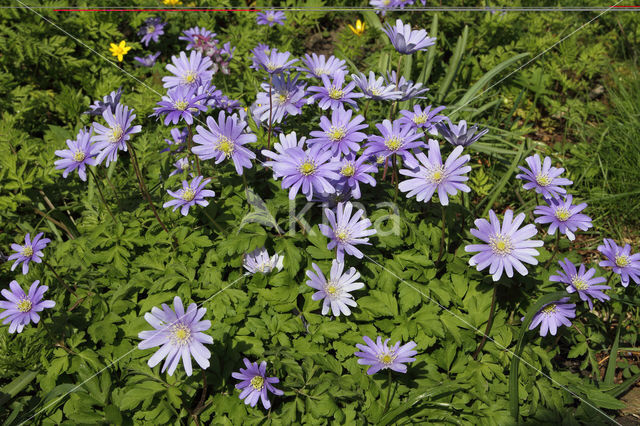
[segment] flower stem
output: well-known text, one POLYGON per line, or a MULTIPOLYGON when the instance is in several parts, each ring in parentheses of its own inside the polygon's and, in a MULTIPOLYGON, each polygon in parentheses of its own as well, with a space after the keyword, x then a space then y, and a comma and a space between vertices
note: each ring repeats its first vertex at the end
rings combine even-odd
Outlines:
POLYGON ((188 144, 188 148, 189 154, 195 157, 196 168, 198 175, 198 176, 202 176, 199 161, 199 159, 197 155, 193 154, 192 149, 192 142, 193 136, 192 129, 191 125, 188 125, 188 138, 187 140, 188 144))
POLYGON ((610 281, 613 276, 615 272, 613 271, 611 271, 610 275, 609 275, 605 284, 606 285, 608 286, 610 281))
POLYGON ((272 128, 272 75, 270 72, 269 77, 269 121, 268 136, 268 140, 267 149, 270 149, 270 143, 272 128))
POLYGON ((441 205, 441 209, 442 215, 441 219, 442 221, 442 226, 441 237, 439 254, 436 262, 440 262, 445 251, 445 243, 446 229, 447 231, 446 224, 446 213, 445 209, 443 205, 441 205))
POLYGON ((93 171, 90 167, 86 167, 86 168, 92 176, 98 190, 100 197, 101 200, 106 209, 114 222, 114 223, 118 223, 114 216, 111 210, 107 204, 104 197, 101 187, 101 186, 97 177, 93 171))
POLYGON ((45 266, 51 270, 51 271, 62 285, 71 293, 75 296, 77 297, 77 295, 74 290, 69 287, 66 283, 56 272, 48 262, 44 259, 42 259, 45 266))
POLYGON ((369 107, 371 99, 367 99, 363 113, 365 120, 365 122, 367 118, 367 114, 369 107))
MULTIPOLYGON (((116 201, 120 210, 122 210, 121 202, 116 189, 108 175, 109 174, 105 172, 104 176, 110 187, 116 199, 116 201)), ((103 176, 99 173, 98 172, 98 176, 102 177, 103 176)))
POLYGON ((394 199, 394 203, 397 203, 398 192, 399 186, 399 180, 396 154, 394 154, 392 158, 393 172, 393 176, 395 179, 395 188, 394 199))
POLYGON ((387 171, 388 165, 388 157, 385 157, 384 162, 384 169, 382 178, 383 182, 386 178, 387 171))
POLYGON ((388 410, 390 402, 391 388, 391 384, 392 376, 390 368, 388 371, 388 389, 387 394, 384 411, 383 412, 383 416, 388 410))
POLYGON ((494 287, 492 299, 489 316, 486 328, 481 341, 473 355, 473 359, 476 360, 478 355, 484 346, 489 332, 491 328, 493 320, 496 301, 496 298, 498 285, 494 283, 494 287))
POLYGON ((224 233, 223 229, 209 214, 205 209, 202 209, 202 210, 207 217, 214 226, 219 232, 224 233))
POLYGON ((545 269, 549 267, 551 263, 554 259, 558 251, 559 247, 559 243, 560 233, 558 229, 556 236, 556 239, 553 253, 552 254, 552 255, 545 265, 544 267, 545 269))
MULTIPOLYGON (((127 146, 130 151, 135 173, 137 177, 140 189, 143 195, 147 200, 151 208, 156 219, 167 234, 170 234, 169 230, 159 216, 144 182, 139 167, 136 154, 134 149, 132 145, 127 140, 126 142, 127 146)), ((177 248, 177 242, 174 235, 173 240, 173 244, 174 248, 177 248)))

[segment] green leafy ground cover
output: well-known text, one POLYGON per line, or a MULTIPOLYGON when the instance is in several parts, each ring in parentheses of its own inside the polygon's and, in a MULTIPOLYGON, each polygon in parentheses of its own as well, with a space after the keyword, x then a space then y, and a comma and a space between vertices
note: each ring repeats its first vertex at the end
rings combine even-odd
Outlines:
MULTIPOLYGON (((229 163, 202 162, 206 176, 215 176, 212 188, 217 194, 208 207, 195 209, 187 217, 160 207, 168 198, 166 190, 178 188, 182 176, 169 176, 173 161, 163 152, 170 129, 149 116, 164 90, 161 79, 171 57, 185 48, 180 32, 195 25, 207 27, 236 48, 229 75, 215 74, 213 84, 246 107, 254 103, 262 76, 251 68, 251 49, 263 41, 297 57, 314 51, 347 59, 350 72, 395 70, 397 57, 373 13, 317 11, 287 12, 287 24, 269 29, 256 25, 254 13, 64 13, 38 9, 0 9, 0 218, 0 251, 4 255, 28 233, 44 232, 51 240, 44 257, 75 294, 68 293, 50 269, 34 264, 24 277, 7 262, 0 264, 2 289, 14 278, 24 286, 37 279, 51 288, 46 295, 57 304, 19 334, 0 333, 0 411, 7 424, 123 424, 171 423, 258 424, 327 423, 334 424, 453 423, 457 424, 566 423, 608 424, 625 407, 620 398, 638 379, 638 292, 633 281, 626 290, 613 278, 610 302, 597 304, 593 311, 580 304, 573 328, 562 327, 556 337, 523 332, 521 317, 538 309, 540 298, 564 289, 547 278, 557 270, 551 260, 555 239, 539 227, 545 247, 527 276, 493 282, 490 276, 469 266, 464 246, 475 241, 468 230, 491 209, 530 213, 537 203, 533 195, 522 190, 514 172, 532 152, 551 156, 575 183, 569 192, 588 205, 595 226, 572 242, 562 237, 556 259, 564 258, 596 266, 601 257, 594 249, 607 237, 639 247, 638 214, 638 135, 637 19, 628 14, 608 13, 493 88, 483 91, 596 15, 592 13, 444 13, 388 12, 386 22, 401 18, 439 38, 435 47, 403 61, 402 74, 431 88, 425 104, 446 105, 452 119, 483 123, 491 132, 471 147, 470 195, 452 199, 445 216, 445 255, 437 262, 443 230, 439 205, 401 198, 397 210, 388 208, 395 191, 388 179, 362 193, 368 217, 381 230, 394 229, 390 235, 374 237, 364 259, 348 258, 367 286, 355 296, 358 306, 349 317, 323 317, 304 276, 314 262, 327 272, 335 255, 316 226, 322 222, 322 210, 316 205, 291 224, 289 199, 269 170, 258 165, 244 172, 250 192, 229 163), (97 170, 113 219, 101 203, 95 180, 82 181, 74 173, 65 180, 54 167, 55 152, 94 119, 82 113, 93 101, 122 86, 124 103, 134 108, 143 131, 132 138, 146 184, 170 235, 163 231, 140 193, 130 156, 123 152, 115 163, 97 170), (139 332, 150 328, 143 316, 155 306, 172 301, 175 295, 206 308, 214 342, 205 385, 200 371, 188 377, 181 366, 172 377, 146 365, 152 350, 137 350, 139 332), (363 335, 417 342, 418 355, 405 374, 394 374, 390 387, 385 372, 369 376, 353 354, 363 335), (273 409, 249 408, 239 398, 231 373, 240 369, 243 358, 267 361, 269 374, 280 378, 283 397, 272 397, 273 409), (154 52, 138 42, 137 27, 156 14, 169 23, 156 50, 163 52, 153 69, 135 67, 132 57, 154 52), (270 275, 243 275, 242 255, 262 246, 284 255, 284 270, 270 275), (473 356, 485 327, 496 284, 496 307, 490 337, 476 360, 473 356), (133 48, 121 64, 110 64, 109 44, 124 39, 133 48), (359 18, 367 22, 365 33, 358 37, 347 27, 359 18), (523 356, 516 374, 513 351, 523 356), (260 226, 265 217, 277 226, 260 226), (385 411, 388 390, 392 400, 385 411)), ((317 127, 322 111, 312 105, 287 122, 287 130, 306 135, 317 127)), ((388 104, 372 103, 366 117, 371 126, 389 115, 388 104)), ((267 145, 267 130, 256 129, 255 153, 267 145)), ((299 195, 293 210, 299 213, 307 202, 299 195)), ((48 6, 65 6, 64 2, 43 2, 48 6)), ((104 0, 89 6, 113 6, 104 0)))

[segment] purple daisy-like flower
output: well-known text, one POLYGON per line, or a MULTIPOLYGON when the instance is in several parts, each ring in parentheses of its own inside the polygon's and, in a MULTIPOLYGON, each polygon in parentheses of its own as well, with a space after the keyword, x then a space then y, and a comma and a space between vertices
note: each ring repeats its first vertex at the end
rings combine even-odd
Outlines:
POLYGON ((25 293, 16 280, 10 282, 10 290, 4 289, 0 293, 5 297, 6 301, 0 301, 0 308, 5 309, 0 315, 0 319, 4 318, 3 324, 11 323, 8 330, 11 335, 15 332, 21 333, 25 326, 31 322, 37 324, 41 317, 37 314, 47 308, 51 308, 55 306, 55 302, 51 300, 42 300, 44 293, 48 290, 48 286, 39 286, 40 280, 34 281, 30 287, 28 293, 25 293))
POLYGON ((105 110, 110 109, 115 114, 117 104, 119 104, 122 92, 122 88, 121 87, 116 90, 118 91, 113 91, 108 95, 104 96, 103 101, 97 100, 90 106, 90 110, 84 112, 84 114, 95 115, 102 115, 105 110))
POLYGON ((149 67, 153 67, 155 64, 158 57, 161 53, 160 51, 159 51, 154 54, 150 54, 144 57, 134 57, 134 61, 135 60, 142 66, 149 67))
POLYGON ((487 244, 472 244, 465 247, 465 252, 480 252, 469 259, 469 264, 476 267, 479 272, 489 266, 494 282, 499 280, 504 270, 508 277, 513 277, 513 268, 522 275, 527 275, 528 271, 522 262, 535 265, 539 262, 534 258, 540 253, 533 247, 542 247, 543 241, 529 239, 538 233, 535 225, 529 224, 518 230, 525 218, 525 214, 521 213, 513 219, 513 210, 506 210, 502 226, 494 212, 489 210, 490 222, 485 219, 476 219, 474 223, 478 229, 471 229, 470 233, 487 244))
POLYGON ((351 314, 349 306, 353 307, 358 306, 350 292, 364 287, 364 283, 360 282, 356 282, 361 275, 352 267, 343 274, 345 264, 334 259, 332 265, 328 281, 320 268, 314 262, 311 267, 316 271, 307 271, 306 274, 309 279, 305 284, 317 290, 312 296, 312 300, 323 300, 322 315, 326 315, 331 310, 334 316, 340 316, 341 313, 347 316, 351 314))
POLYGON ((327 248, 331 251, 334 247, 337 250, 336 257, 339 262, 344 262, 344 252, 359 259, 363 258, 363 253, 354 246, 361 244, 371 245, 368 236, 376 234, 376 229, 369 229, 372 225, 370 219, 361 219, 364 214, 364 210, 360 209, 352 216, 353 204, 348 201, 345 203, 339 203, 336 208, 336 213, 327 208, 324 211, 330 225, 319 224, 321 233, 331 240, 328 244, 327 248))
POLYGON ((572 323, 568 318, 576 318, 575 309, 576 305, 568 303, 569 299, 567 296, 558 301, 547 304, 533 317, 529 330, 532 330, 540 324, 540 336, 545 337, 550 330, 551 335, 556 335, 558 327, 563 325, 570 327, 572 323))
POLYGON ((518 168, 525 173, 516 175, 516 179, 521 179, 527 181, 522 187, 527 190, 534 189, 536 193, 542 194, 546 198, 559 198, 559 194, 565 194, 566 190, 560 186, 573 184, 569 179, 558 177, 564 172, 564 168, 559 168, 551 167, 552 162, 550 157, 545 157, 543 164, 538 154, 534 155, 526 158, 525 160, 529 166, 529 169, 519 165, 518 168))
POLYGON ((400 113, 403 117, 399 119, 401 123, 410 125, 417 129, 424 129, 433 134, 435 133, 436 124, 448 117, 442 115, 437 114, 446 108, 442 106, 431 109, 431 105, 427 106, 424 110, 418 105, 414 105, 413 111, 405 110, 400 111, 400 113))
POLYGON ((207 130, 202 126, 197 126, 193 142, 200 145, 193 147, 192 152, 203 160, 215 158, 217 165, 225 159, 231 158, 238 174, 242 176, 243 168, 252 168, 251 160, 255 158, 255 154, 242 145, 256 142, 257 138, 255 134, 244 132, 246 126, 246 122, 240 122, 233 116, 225 117, 225 111, 220 111, 217 122, 211 117, 207 117, 207 130))
POLYGON ((41 263, 43 255, 42 249, 43 250, 51 240, 47 238, 41 238, 45 234, 41 232, 34 237, 32 241, 30 238, 30 233, 27 233, 25 237, 25 244, 21 246, 21 245, 15 243, 11 245, 12 250, 17 251, 7 258, 8 261, 16 259, 11 268, 12 272, 16 268, 18 264, 22 263, 22 271, 25 276, 28 272, 30 262, 41 263))
POLYGON ((99 152, 96 158, 96 164, 101 164, 106 157, 106 166, 108 167, 111 161, 116 161, 118 150, 127 151, 126 141, 130 139, 132 134, 138 133, 142 130, 140 125, 133 126, 131 125, 136 116, 126 105, 117 104, 115 113, 112 113, 110 109, 106 109, 102 115, 109 127, 108 128, 97 122, 93 122, 92 126, 95 133, 91 138, 91 142, 94 142, 94 148, 99 152))
POLYGON ((159 117, 164 114, 164 124, 169 126, 169 123, 176 124, 182 119, 189 125, 193 124, 193 116, 198 115, 199 113, 207 110, 206 102, 207 94, 196 94, 196 88, 192 86, 177 86, 167 91, 167 96, 163 96, 161 101, 157 103, 159 107, 154 108, 153 116, 159 117))
POLYGON ((267 391, 277 395, 283 395, 284 392, 274 387, 273 384, 279 383, 278 377, 266 377, 266 361, 262 361, 258 367, 258 363, 252 363, 246 358, 243 359, 246 369, 240 368, 240 372, 233 372, 232 377, 242 381, 236 385, 236 388, 242 391, 239 396, 246 404, 254 408, 260 398, 264 408, 268 410, 271 406, 267 391))
POLYGON ((271 27, 276 24, 280 25, 284 25, 284 21, 286 20, 286 16, 284 12, 280 11, 269 10, 265 12, 257 14, 257 25, 268 25, 271 27))
POLYGON ((424 146, 423 142, 419 140, 424 134, 418 132, 410 125, 403 124, 398 120, 390 121, 385 119, 382 124, 376 124, 377 129, 381 132, 381 136, 375 135, 371 135, 366 146, 365 155, 377 154, 386 157, 396 154, 400 155, 405 159, 410 156, 409 150, 424 146))
MULTIPOLYGON (((280 162, 282 156, 285 156, 285 152, 290 148, 298 148, 304 151, 304 146, 306 141, 306 137, 301 137, 298 141, 296 132, 292 132, 288 134, 280 133, 279 138, 280 142, 274 143, 273 147, 276 152, 264 149, 260 152, 266 157, 276 161, 269 161, 265 163, 271 165, 276 162, 280 162)), ((273 170, 273 175, 276 180, 280 177, 282 177, 275 168, 273 170)))
POLYGON ((210 31, 203 27, 201 28, 197 26, 183 31, 183 35, 179 37, 179 40, 183 40, 188 42, 186 49, 189 50, 196 50, 202 53, 210 46, 219 43, 215 38, 217 34, 210 31))
POLYGON ((449 119, 448 126, 443 122, 437 123, 436 128, 446 141, 455 146, 462 146, 467 147, 489 132, 489 129, 484 129, 476 134, 478 128, 476 124, 468 128, 465 120, 460 120, 459 125, 454 125, 449 119))
POLYGON ((283 176, 282 187, 284 189, 289 188, 289 199, 293 200, 300 189, 306 195, 308 200, 312 199, 314 191, 319 192, 335 192, 335 188, 331 185, 330 180, 336 180, 340 176, 335 172, 339 167, 339 163, 329 161, 332 156, 331 151, 324 151, 321 146, 315 146, 305 151, 300 148, 289 148, 280 156, 273 161, 265 162, 265 165, 274 169, 274 175, 283 176))
POLYGON ((141 41, 147 48, 150 41, 157 43, 160 36, 164 34, 163 28, 167 23, 163 23, 161 19, 157 17, 151 17, 153 18, 148 18, 139 30, 138 35, 143 37, 141 41))
POLYGON ((186 141, 188 136, 188 130, 186 127, 182 129, 176 128, 172 128, 170 132, 172 139, 165 139, 166 144, 167 142, 168 147, 162 150, 161 152, 171 151, 171 146, 176 146, 174 153, 178 153, 184 150, 186 141))
POLYGON ((614 240, 605 238, 602 245, 598 246, 598 251, 602 253, 607 259, 600 262, 598 266, 605 267, 612 267, 614 272, 620 276, 622 285, 627 288, 631 278, 635 283, 640 285, 640 253, 631 254, 631 247, 628 243, 623 247, 618 246, 614 240))
POLYGON ((359 183, 364 183, 374 187, 376 186, 376 181, 374 177, 368 174, 377 172, 377 168, 375 165, 368 163, 369 156, 363 155, 356 159, 355 153, 352 153, 342 158, 339 171, 340 178, 337 187, 348 187, 353 198, 358 199, 361 197, 361 193, 359 183))
POLYGON ((254 64, 271 74, 278 74, 290 69, 299 59, 295 59, 289 60, 291 53, 287 51, 285 52, 280 52, 273 48, 268 54, 263 50, 254 49, 254 55, 253 60, 254 64))
POLYGON ((307 77, 314 77, 320 79, 324 75, 333 76, 338 72, 346 74, 347 73, 346 60, 339 59, 332 55, 327 58, 323 55, 317 55, 315 52, 310 55, 306 53, 302 62, 306 66, 302 67, 298 67, 298 71, 303 71, 307 73, 307 77))
POLYGON ((279 272, 283 267, 284 256, 277 254, 277 253, 270 257, 265 247, 254 249, 251 253, 246 254, 243 260, 243 267, 252 274, 259 272, 263 274, 268 274, 277 269, 279 272))
POLYGON ((352 78, 356 85, 362 90, 364 97, 376 100, 396 100, 402 98, 402 92, 396 90, 395 84, 391 85, 387 85, 383 77, 376 78, 374 72, 370 71, 368 79, 364 74, 352 74, 352 78))
POLYGON ((332 111, 331 121, 323 115, 320 119, 320 126, 323 131, 313 131, 309 133, 311 137, 308 141, 309 146, 313 146, 317 144, 321 146, 326 150, 330 150, 333 155, 354 153, 359 151, 360 147, 360 142, 367 138, 366 134, 359 131, 368 127, 367 123, 361 124, 364 120, 363 115, 358 115, 351 119, 354 111, 350 110, 346 111, 341 105, 332 111))
POLYGON ((206 312, 206 308, 198 308, 195 303, 190 304, 185 313, 182 301, 177 295, 173 302, 174 310, 166 304, 162 304, 162 310, 154 306, 150 313, 146 313, 144 319, 156 330, 146 330, 139 333, 138 337, 144 340, 138 344, 138 348, 143 350, 161 346, 159 350, 148 360, 148 365, 152 368, 166 358, 161 372, 166 371, 171 377, 174 373, 181 358, 186 374, 191 377, 192 371, 191 356, 203 370, 209 367, 210 352, 203 344, 213 344, 213 338, 203 332, 211 328, 211 321, 202 319, 206 312))
POLYGON ((86 181, 86 165, 96 165, 95 157, 98 152, 95 147, 90 141, 92 131, 91 127, 87 130, 84 128, 79 131, 76 140, 67 140, 66 142, 68 149, 55 151, 55 155, 62 158, 54 162, 55 169, 64 169, 63 174, 63 178, 67 177, 69 173, 77 169, 79 177, 82 181, 86 181))
POLYGON ((585 231, 592 227, 592 220, 589 216, 579 213, 587 207, 587 203, 583 203, 576 205, 572 205, 573 198, 570 194, 565 197, 564 201, 557 199, 544 199, 549 206, 537 206, 533 213, 540 216, 535 219, 535 223, 550 223, 548 233, 551 235, 555 234, 557 228, 561 233, 566 235, 572 242, 575 238, 574 232, 578 229, 585 231))
POLYGON ((166 69, 174 75, 162 77, 163 85, 166 88, 172 88, 178 86, 192 86, 196 87, 199 85, 210 81, 214 73, 210 68, 213 64, 209 57, 203 57, 202 53, 194 50, 190 54, 188 59, 185 52, 180 52, 179 56, 172 56, 172 60, 173 64, 167 64, 166 69))
POLYGON ((202 176, 198 176, 189 183, 186 180, 182 181, 183 188, 175 192, 168 190, 168 194, 175 198, 163 204, 164 209, 165 208, 173 206, 173 212, 180 207, 182 216, 186 216, 188 213, 190 208, 196 204, 205 207, 210 203, 204 197, 215 197, 215 192, 214 191, 203 189, 212 179, 205 179, 204 181, 202 176))
POLYGON ((256 101, 257 105, 254 111, 260 122, 268 123, 270 116, 272 123, 280 123, 284 117, 289 115, 293 116, 301 114, 303 105, 307 103, 306 97, 305 83, 298 83, 299 74, 294 76, 282 74, 273 75, 272 82, 272 87, 270 88, 268 83, 261 83, 262 92, 258 92, 256 101), (271 101, 268 99, 271 92, 271 101))
POLYGON ((389 24, 385 24, 383 30, 388 36, 394 47, 399 53, 409 55, 421 50, 425 50, 430 46, 435 45, 436 37, 428 37, 427 31, 423 29, 417 30, 412 30, 410 24, 405 24, 398 18, 394 28, 389 24))
MULTIPOLYGON (((443 165, 439 144, 436 140, 430 139, 428 157, 422 152, 415 155, 420 164, 416 163, 417 169, 401 169, 399 173, 411 178, 399 183, 399 189, 407 194, 407 199, 416 195, 416 200, 428 202, 436 191, 441 205, 449 205, 448 195, 454 195, 459 191, 470 192, 470 188, 464 182, 468 181, 468 176, 462 176, 471 170, 471 166, 464 166, 470 159, 469 155, 461 155, 463 147, 456 147, 451 153, 443 165)), ((407 162, 411 168, 413 162, 407 162)))
MULTIPOLYGON (((224 111, 228 114, 232 113, 235 109, 241 109, 240 101, 228 98, 225 94, 215 100, 215 107, 224 111)), ((237 124, 240 124, 239 120, 237 124)))
POLYGON ((422 83, 415 83, 409 80, 406 80, 404 76, 397 77, 396 71, 392 71, 387 74, 387 79, 386 81, 388 85, 393 85, 397 91, 401 92, 402 96, 397 101, 404 101, 415 98, 420 99, 424 99, 425 97, 420 95, 425 94, 430 88, 423 87, 422 83))
POLYGON ((344 83, 345 73, 339 72, 335 72, 332 79, 327 75, 322 75, 321 79, 324 86, 311 86, 308 90, 316 93, 309 98, 314 101, 318 101, 318 105, 321 109, 325 110, 329 108, 335 109, 346 104, 351 105, 353 108, 358 109, 355 99, 365 96, 361 93, 352 92, 355 87, 355 82, 351 82, 343 87, 344 83))
POLYGON ((189 161, 188 157, 183 157, 176 161, 174 164, 175 169, 169 174, 169 176, 173 176, 174 175, 183 173, 187 171, 190 167, 193 162, 189 161))
POLYGON ((360 358, 357 362, 361 365, 370 365, 367 374, 372 375, 381 370, 388 369, 402 373, 406 373, 407 367, 404 363, 414 362, 417 359, 413 357, 418 353, 413 349, 418 345, 412 341, 400 346, 401 342, 396 342, 393 346, 389 346, 390 339, 386 339, 382 342, 382 337, 378 336, 376 342, 367 336, 363 336, 366 345, 360 344, 355 345, 361 351, 354 354, 360 358))
POLYGON ((596 272, 595 268, 591 268, 587 271, 584 265, 580 263, 579 271, 576 266, 565 257, 564 262, 560 261, 558 262, 562 268, 562 271, 558 270, 555 272, 559 275, 553 275, 549 277, 550 281, 568 284, 566 289, 568 293, 578 292, 581 300, 588 302, 589 308, 593 309, 592 297, 602 302, 611 298, 601 291, 611 288, 606 285, 597 285, 606 281, 605 277, 593 277, 596 272))

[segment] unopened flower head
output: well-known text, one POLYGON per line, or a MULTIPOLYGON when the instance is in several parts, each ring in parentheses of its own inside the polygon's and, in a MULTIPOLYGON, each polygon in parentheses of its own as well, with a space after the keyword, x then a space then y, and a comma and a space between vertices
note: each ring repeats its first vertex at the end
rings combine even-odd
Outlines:
POLYGON ((100 164, 106 159, 105 165, 108 167, 111 161, 117 161, 117 152, 120 150, 127 151, 126 141, 130 139, 132 135, 141 131, 141 125, 132 126, 132 123, 136 116, 133 109, 129 110, 128 106, 121 104, 117 104, 115 113, 112 113, 110 109, 106 109, 102 115, 109 128, 95 121, 92 126, 95 133, 91 138, 91 142, 95 143, 94 148, 99 151, 96 160, 96 164, 100 164))
POLYGON ((183 157, 176 161, 174 164, 175 169, 171 172, 169 176, 172 176, 178 174, 182 174, 189 170, 193 162, 189 161, 188 157, 183 157))
POLYGON ((417 201, 429 202, 436 191, 441 205, 449 205, 448 195, 455 195, 459 191, 470 192, 470 188, 464 183, 468 180, 467 173, 472 169, 467 164, 470 159, 469 155, 461 155, 463 147, 456 147, 443 164, 438 142, 430 138, 429 143, 428 157, 422 152, 415 155, 420 164, 408 161, 406 165, 418 167, 413 169, 402 169, 398 172, 410 178, 399 183, 399 189, 407 194, 407 198, 415 196, 417 201))
POLYGON ((549 281, 560 282, 568 285, 566 289, 568 293, 572 293, 577 292, 582 300, 587 302, 591 311, 593 308, 592 298, 602 301, 609 300, 609 296, 603 293, 603 291, 611 288, 606 285, 599 285, 607 280, 603 277, 594 277, 596 272, 595 268, 586 269, 584 265, 580 263, 579 271, 576 266, 565 257, 564 261, 558 261, 563 271, 557 270, 555 275, 550 275, 549 281))
POLYGON ((331 209, 324 209, 325 214, 329 222, 329 225, 320 224, 319 226, 321 233, 330 239, 327 248, 330 250, 336 249, 336 257, 339 262, 344 262, 344 252, 360 259, 365 255, 354 246, 362 244, 370 245, 368 236, 376 234, 376 230, 371 228, 372 226, 370 219, 363 219, 364 210, 360 209, 352 215, 353 209, 352 203, 348 201, 337 205, 335 214, 331 209))
POLYGON ((348 271, 344 272, 345 264, 334 259, 332 265, 330 272, 329 279, 327 279, 320 268, 314 263, 311 264, 314 271, 307 270, 306 274, 309 280, 305 281, 307 285, 317 290, 312 296, 312 300, 323 300, 322 315, 327 315, 330 309, 333 315, 337 317, 342 313, 346 316, 352 314, 349 306, 353 307, 358 306, 350 292, 364 287, 364 283, 356 281, 360 278, 360 274, 352 266, 348 271))
POLYGON ((574 232, 578 229, 585 231, 592 227, 592 221, 590 217, 580 212, 586 208, 588 204, 584 203, 576 205, 572 204, 572 195, 568 194, 563 201, 559 199, 545 199, 547 206, 537 206, 533 213, 539 216, 535 219, 535 223, 549 224, 548 234, 554 235, 557 229, 561 233, 566 235, 572 242, 575 238, 574 232))
POLYGON ((138 348, 143 350, 161 346, 159 350, 148 360, 148 365, 152 368, 166 358, 161 372, 166 371, 171 377, 182 359, 186 375, 191 376, 192 372, 191 356, 201 368, 205 369, 209 367, 210 352, 203 344, 213 344, 213 338, 203 332, 211 328, 211 321, 202 319, 206 312, 206 308, 198 308, 195 303, 190 304, 185 313, 182 301, 177 295, 173 302, 174 310, 166 304, 162 304, 162 310, 154 306, 150 313, 146 313, 144 319, 155 329, 139 332, 138 337, 144 340, 138 344, 138 348))
POLYGON ((516 175, 516 179, 521 179, 525 181, 523 188, 527 190, 532 189, 546 198, 559 198, 560 194, 565 194, 566 190, 560 186, 570 185, 574 182, 559 176, 564 172, 564 168, 556 168, 551 166, 552 162, 550 157, 545 157, 543 164, 538 154, 534 155, 526 158, 525 160, 529 167, 529 169, 522 166, 518 166, 523 173, 516 175))
POLYGON ((394 27, 389 24, 385 24, 383 31, 387 34, 396 50, 400 53, 409 55, 418 51, 425 50, 430 46, 435 45, 436 37, 428 37, 427 31, 423 29, 417 30, 412 30, 410 24, 405 24, 398 18, 394 27))
POLYGON ((465 252, 480 252, 469 259, 469 264, 476 267, 479 272, 489 266, 489 272, 493 277, 493 281, 498 281, 505 270, 507 277, 513 277, 513 268, 522 275, 527 275, 528 271, 522 262, 535 265, 539 262, 534 258, 540 254, 535 248, 543 246, 543 241, 529 239, 538 233, 535 226, 531 224, 526 225, 522 228, 518 229, 525 219, 526 214, 522 213, 513 218, 513 211, 509 209, 505 213, 502 225, 493 210, 489 210, 490 220, 482 219, 476 219, 474 223, 478 229, 471 229, 471 234, 483 241, 486 244, 472 244, 465 247, 465 252))
POLYGON ((15 332, 21 333, 25 326, 31 322, 37 324, 41 318, 38 313, 47 308, 51 308, 55 306, 55 302, 51 300, 42 300, 44 293, 48 290, 48 286, 39 286, 39 280, 35 280, 32 284, 26 294, 15 279, 9 283, 10 290, 4 289, 1 292, 7 301, 0 301, 0 308, 5 310, 0 315, 0 319, 4 319, 3 324, 11 323, 8 330, 11 334, 15 332))
POLYGON ((569 318, 576 318, 575 309, 576 305, 568 303, 570 298, 566 297, 554 302, 544 305, 538 313, 533 318, 531 325, 529 326, 529 330, 533 330, 540 324, 540 334, 542 337, 546 336, 548 332, 555 336, 558 328, 563 325, 570 327, 571 325, 569 318))
POLYGON ((617 245, 613 239, 604 238, 603 245, 598 246, 597 250, 604 255, 607 259, 600 262, 598 266, 605 267, 611 267, 614 273, 620 275, 622 286, 627 287, 631 279, 640 286, 640 253, 631 254, 631 247, 628 243, 623 247, 617 245))
POLYGON ((273 384, 279 383, 278 377, 266 377, 266 361, 262 361, 259 366, 258 363, 252 363, 246 358, 243 359, 246 369, 240 368, 240 372, 233 372, 232 377, 242 381, 236 385, 236 389, 242 390, 239 396, 240 400, 244 400, 245 404, 254 407, 260 399, 264 408, 268 409, 272 406, 268 396, 268 392, 278 395, 282 395, 283 391, 274 387, 273 384))
POLYGON ((15 261, 11 268, 12 271, 22 262, 22 271, 25 276, 28 272, 30 262, 41 263, 43 255, 42 249, 43 250, 51 240, 47 238, 41 238, 45 233, 38 233, 31 241, 30 233, 27 233, 25 237, 25 245, 13 244, 10 247, 17 252, 9 256, 7 260, 15 260, 15 261))
POLYGON ((183 216, 187 215, 191 207, 197 204, 205 208, 210 203, 205 198, 215 197, 215 191, 203 189, 210 181, 210 179, 203 180, 203 176, 198 176, 189 183, 185 180, 182 183, 183 188, 175 192, 170 190, 167 191, 174 199, 164 203, 163 207, 165 208, 173 206, 173 212, 180 207, 183 216))
POLYGON ((86 166, 95 165, 96 161, 94 157, 97 155, 98 151, 90 141, 92 129, 83 128, 79 132, 75 140, 67 140, 66 143, 69 149, 59 150, 55 150, 55 155, 62 158, 54 162, 55 168, 64 170, 63 177, 66 178, 70 172, 77 170, 79 176, 82 181, 86 181, 86 166))
POLYGON ((366 335, 363 339, 367 345, 359 344, 355 345, 360 351, 355 353, 358 358, 358 364, 371 366, 367 369, 367 374, 372 375, 381 370, 388 369, 402 373, 406 373, 407 369, 406 363, 412 362, 416 360, 414 356, 418 353, 414 349, 417 345, 415 342, 411 341, 401 346, 400 340, 390 347, 389 343, 390 339, 386 339, 382 342, 382 337, 378 336, 375 342, 366 335))
POLYGON ((277 253, 270 257, 265 247, 254 249, 251 253, 246 254, 243 260, 243 267, 252 274, 258 273, 268 274, 276 270, 280 271, 283 267, 284 256, 277 254, 277 253))
POLYGON ((455 125, 450 121, 448 121, 448 125, 443 121, 436 124, 437 131, 443 136, 446 141, 455 146, 460 146, 467 147, 489 132, 489 129, 484 129, 477 133, 478 127, 474 125, 468 128, 465 120, 460 120, 459 124, 455 125))

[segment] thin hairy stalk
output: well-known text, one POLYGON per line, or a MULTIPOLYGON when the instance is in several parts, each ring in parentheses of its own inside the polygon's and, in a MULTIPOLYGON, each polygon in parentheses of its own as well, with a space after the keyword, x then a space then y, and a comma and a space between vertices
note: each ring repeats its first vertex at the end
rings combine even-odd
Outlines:
POLYGON ((71 293, 75 296, 77 297, 77 295, 74 290, 69 287, 66 283, 57 273, 53 268, 47 261, 43 259, 43 263, 55 276, 60 283, 71 293))
POLYGON ((493 322, 495 306, 496 304, 496 298, 498 285, 494 283, 494 287, 491 305, 489 316, 486 328, 481 341, 473 355, 473 359, 476 360, 478 356, 485 344, 493 322))
POLYGON ((86 170, 88 170, 91 175, 98 190, 100 198, 104 206, 114 222, 114 224, 118 222, 112 212, 105 199, 102 191, 101 186, 97 177, 91 168, 87 167, 86 170))

